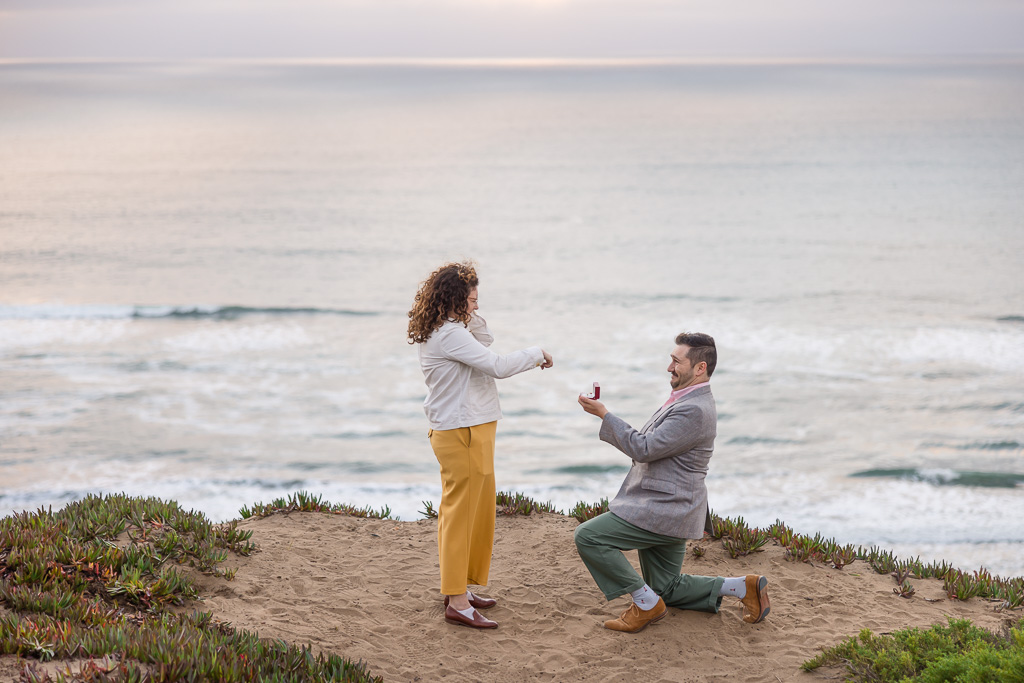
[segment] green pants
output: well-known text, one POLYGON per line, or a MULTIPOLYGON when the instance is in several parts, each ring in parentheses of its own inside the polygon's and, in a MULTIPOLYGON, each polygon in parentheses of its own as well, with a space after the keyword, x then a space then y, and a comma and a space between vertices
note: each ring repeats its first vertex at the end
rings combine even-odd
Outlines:
POLYGON ((642 587, 645 583, 670 606, 683 609, 717 613, 722 600, 719 592, 724 581, 722 577, 693 576, 680 573, 685 553, 685 540, 648 532, 608 512, 579 525, 573 536, 581 558, 607 599, 611 600, 642 587), (642 577, 636 571, 623 554, 624 550, 638 550, 642 577))

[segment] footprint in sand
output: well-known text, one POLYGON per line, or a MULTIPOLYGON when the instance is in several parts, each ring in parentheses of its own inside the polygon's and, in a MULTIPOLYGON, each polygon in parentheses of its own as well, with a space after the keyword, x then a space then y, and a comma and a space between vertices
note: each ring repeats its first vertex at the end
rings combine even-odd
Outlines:
POLYGON ((786 578, 775 582, 777 586, 778 585, 788 590, 798 590, 803 585, 801 581, 797 579, 790 578, 786 578))

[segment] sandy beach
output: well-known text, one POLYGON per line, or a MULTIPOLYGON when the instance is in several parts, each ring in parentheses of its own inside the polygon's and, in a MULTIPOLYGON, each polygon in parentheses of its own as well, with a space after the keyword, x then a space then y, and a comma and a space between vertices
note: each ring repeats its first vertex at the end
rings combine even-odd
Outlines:
POLYGON ((293 513, 243 521, 261 550, 248 558, 231 557, 224 566, 238 569, 233 581, 203 577, 204 604, 198 605, 238 628, 258 631, 261 636, 314 647, 368 662, 370 672, 389 681, 642 681, 659 682, 816 680, 838 672, 803 673, 799 664, 864 627, 878 633, 945 622, 947 616, 969 618, 981 627, 997 630, 1020 614, 996 612, 987 600, 949 601, 939 580, 911 580, 918 592, 910 600, 893 594, 894 581, 859 561, 840 570, 822 565, 785 561, 783 548, 772 544, 754 555, 733 559, 710 537, 690 544, 684 569, 696 574, 733 576, 754 573, 768 575, 773 610, 765 622, 753 626, 742 622, 739 601, 726 599, 718 615, 670 610, 669 616, 635 636, 608 631, 600 624, 628 606, 628 597, 606 604, 578 557, 572 537, 576 519, 556 514, 535 514, 528 517, 498 517, 490 586, 478 592, 500 600, 487 615, 500 623, 499 629, 485 633, 444 623, 439 592, 434 520, 403 522, 314 513, 293 513), (700 559, 689 553, 695 543, 707 549, 700 559))

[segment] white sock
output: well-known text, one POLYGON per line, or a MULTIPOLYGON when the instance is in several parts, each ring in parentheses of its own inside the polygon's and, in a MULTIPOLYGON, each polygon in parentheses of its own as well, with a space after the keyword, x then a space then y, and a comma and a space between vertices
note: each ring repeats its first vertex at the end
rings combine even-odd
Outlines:
POLYGON ((648 611, 652 609, 658 604, 659 597, 646 583, 644 586, 632 592, 631 595, 634 603, 644 611, 648 611))
POLYGON ((474 614, 474 609, 472 606, 466 610, 456 610, 461 614, 468 618, 472 619, 474 614))
POLYGON ((745 577, 733 577, 725 579, 719 593, 720 596, 731 596, 741 599, 745 597, 746 593, 746 582, 745 577))

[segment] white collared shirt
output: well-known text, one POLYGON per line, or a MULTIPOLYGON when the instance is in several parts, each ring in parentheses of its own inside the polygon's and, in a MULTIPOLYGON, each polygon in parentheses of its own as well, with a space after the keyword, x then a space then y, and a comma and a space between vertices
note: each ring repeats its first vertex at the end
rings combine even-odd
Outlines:
POLYGON ((503 356, 495 353, 487 348, 493 341, 484 319, 473 313, 468 328, 460 322, 448 320, 424 342, 418 345, 419 359, 428 390, 424 408, 431 430, 446 430, 482 424, 500 419, 501 413, 495 379, 508 377, 534 368, 543 363, 543 353, 540 347, 535 346, 503 356))

